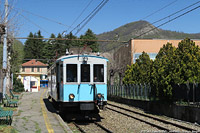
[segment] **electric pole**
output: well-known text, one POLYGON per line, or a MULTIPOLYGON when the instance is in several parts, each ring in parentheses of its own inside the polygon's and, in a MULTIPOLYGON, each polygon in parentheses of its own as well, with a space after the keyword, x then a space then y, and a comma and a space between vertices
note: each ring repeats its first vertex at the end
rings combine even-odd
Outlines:
POLYGON ((7 33, 8 34, 7 30, 8 32, 7 28, 7 24, 8 10, 8 0, 5 0, 5 16, 4 21, 5 31, 4 38, 3 53, 3 71, 4 75, 3 84, 3 98, 6 92, 7 80, 8 75, 7 70, 7 35, 8 37, 7 33))

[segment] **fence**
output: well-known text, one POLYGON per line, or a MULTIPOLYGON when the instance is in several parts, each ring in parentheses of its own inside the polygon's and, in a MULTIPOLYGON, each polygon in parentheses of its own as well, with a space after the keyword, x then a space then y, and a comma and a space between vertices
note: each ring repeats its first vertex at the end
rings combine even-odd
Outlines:
MULTIPOLYGON (((108 96, 114 96, 131 99, 142 100, 151 100, 155 99, 155 94, 152 94, 152 86, 151 88, 150 84, 138 84, 134 85, 134 84, 132 85, 108 85, 108 96)), ((172 97, 173 101, 178 102, 186 102, 189 104, 195 104, 200 105, 200 83, 188 83, 186 84, 180 84, 172 85, 173 88, 172 93, 172 97)))
POLYGON ((132 99, 143 100, 149 100, 150 98, 151 87, 150 84, 137 84, 135 85, 108 85, 108 96, 115 96, 119 97, 132 99))
POLYGON ((200 84, 198 83, 186 83, 188 84, 173 85, 173 99, 177 101, 184 101, 189 102, 196 103, 200 102, 200 84))

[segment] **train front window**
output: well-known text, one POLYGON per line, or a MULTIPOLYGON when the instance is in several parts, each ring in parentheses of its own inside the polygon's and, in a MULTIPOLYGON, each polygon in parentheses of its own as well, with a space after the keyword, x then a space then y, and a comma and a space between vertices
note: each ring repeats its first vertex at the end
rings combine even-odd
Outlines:
POLYGON ((68 64, 66 65, 66 69, 67 75, 66 73, 67 77, 67 79, 66 77, 68 83, 69 82, 77 82, 77 64, 68 64))
POLYGON ((100 64, 95 64, 94 67, 94 80, 93 78, 94 82, 104 82, 104 65, 100 64))
POLYGON ((88 64, 81 64, 81 82, 90 82, 90 65, 88 64))

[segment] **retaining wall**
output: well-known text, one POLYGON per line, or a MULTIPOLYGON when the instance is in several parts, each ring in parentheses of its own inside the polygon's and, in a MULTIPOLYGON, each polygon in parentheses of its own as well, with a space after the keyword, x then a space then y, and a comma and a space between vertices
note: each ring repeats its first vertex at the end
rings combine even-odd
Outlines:
POLYGON ((115 101, 117 102, 126 104, 143 109, 143 110, 154 114, 163 115, 177 119, 194 123, 196 122, 196 123, 200 124, 200 108, 196 107, 184 106, 180 106, 173 104, 159 102, 153 101, 144 101, 129 99, 122 98, 116 97, 108 97, 108 100, 115 101))

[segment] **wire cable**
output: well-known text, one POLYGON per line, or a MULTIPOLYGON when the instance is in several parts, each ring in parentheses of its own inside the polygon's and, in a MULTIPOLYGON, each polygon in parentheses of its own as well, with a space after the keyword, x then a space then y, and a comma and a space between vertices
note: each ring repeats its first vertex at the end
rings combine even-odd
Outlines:
POLYGON ((14 7, 16 8, 13 7, 13 9, 17 11, 20 10, 27 13, 32 15, 35 16, 42 18, 51 22, 53 22, 66 27, 72 28, 72 27, 62 23, 49 18, 35 14, 36 13, 32 13, 29 11, 27 11, 23 9, 18 8, 14 7))
POLYGON ((163 7, 152 13, 141 19, 144 20, 149 17, 164 9, 168 7, 177 1, 179 0, 176 0, 172 2, 163 7))
POLYGON ((178 11, 167 16, 156 21, 155 21, 152 23, 150 24, 154 24, 166 19, 182 11, 186 10, 186 9, 191 7, 199 3, 200 3, 200 1, 197 2, 192 4, 178 11))
POLYGON ((173 18, 174 19, 171 19, 168 21, 161 24, 160 25, 153 28, 145 32, 144 32, 141 34, 133 38, 135 39, 141 37, 141 36, 146 34, 149 33, 149 32, 154 30, 172 21, 176 20, 176 19, 185 15, 199 8, 200 8, 200 6, 198 6, 194 8, 178 16, 173 18))
MULTIPOLYGON (((99 10, 100 9, 101 9, 103 4, 106 2, 106 4, 108 0, 104 1, 106 0, 103 0, 99 3, 101 4, 98 4, 96 8, 84 19, 80 22, 82 23, 80 23, 72 30, 69 32, 73 32, 75 29, 79 28, 79 29, 78 30, 76 33, 76 34, 84 27, 80 28, 78 27, 80 27, 81 24, 88 19, 88 21, 91 17, 92 16, 98 12, 99 10)), ((85 24, 84 23, 84 25, 85 25, 85 24)))
POLYGON ((44 29, 35 23, 33 22, 29 19, 20 13, 18 14, 20 15, 30 22, 31 23, 35 25, 37 27, 41 29, 45 32, 49 34, 51 34, 44 29))
POLYGON ((99 7, 103 2, 105 0, 102 0, 100 4, 89 14, 86 18, 81 21, 81 23, 79 23, 73 30, 69 31, 72 32, 80 26, 84 21, 88 19, 93 12, 98 8, 99 8, 99 7))
POLYGON ((70 28, 71 27, 72 27, 76 21, 80 18, 85 11, 93 1, 94 0, 91 0, 83 10, 80 14, 73 22, 68 29, 67 32, 70 28))
POLYGON ((75 34, 76 36, 79 31, 80 33, 80 31, 92 18, 101 10, 104 5, 105 7, 105 4, 110 0, 106 0, 95 12, 91 17, 90 15, 90 18, 79 28, 75 34))

